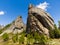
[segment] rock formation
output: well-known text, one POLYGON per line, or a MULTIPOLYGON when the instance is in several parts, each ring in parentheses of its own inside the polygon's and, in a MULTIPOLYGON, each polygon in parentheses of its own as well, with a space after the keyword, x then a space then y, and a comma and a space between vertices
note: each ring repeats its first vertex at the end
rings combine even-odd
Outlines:
POLYGON ((18 29, 18 33, 23 32, 21 31, 25 30, 25 25, 22 20, 22 17, 20 15, 18 18, 17 16, 17 20, 16 18, 14 25, 13 23, 14 27, 13 25, 13 31, 14 29, 16 33, 18 29))
MULTIPOLYGON (((18 16, 16 20, 15 20, 11 23, 10 27, 5 30, 4 33, 14 33, 12 34, 20 33, 24 31, 26 27, 22 20, 22 17, 20 16, 18 16)), ((3 33, 2 32, 2 34, 3 34, 3 33)))
POLYGON ((33 6, 33 5, 30 4, 28 10, 28 14, 27 23, 26 32, 28 33, 32 31, 32 32, 35 31, 39 31, 37 32, 42 33, 49 36, 49 28, 54 29, 54 21, 50 15, 48 15, 50 14, 41 9, 33 6))

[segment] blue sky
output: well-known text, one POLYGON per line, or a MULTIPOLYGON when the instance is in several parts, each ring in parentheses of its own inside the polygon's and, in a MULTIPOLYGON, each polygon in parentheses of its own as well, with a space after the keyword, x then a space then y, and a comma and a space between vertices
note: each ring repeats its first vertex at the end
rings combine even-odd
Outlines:
POLYGON ((47 12, 50 13, 54 20, 56 24, 58 24, 58 20, 60 20, 60 0, 0 0, 0 24, 5 25, 12 22, 12 21, 16 19, 16 17, 20 15, 21 16, 22 16, 24 23, 26 23, 28 12, 28 6, 31 2, 34 6, 40 5, 38 4, 43 4, 44 2, 48 3, 48 5, 46 9, 47 12))

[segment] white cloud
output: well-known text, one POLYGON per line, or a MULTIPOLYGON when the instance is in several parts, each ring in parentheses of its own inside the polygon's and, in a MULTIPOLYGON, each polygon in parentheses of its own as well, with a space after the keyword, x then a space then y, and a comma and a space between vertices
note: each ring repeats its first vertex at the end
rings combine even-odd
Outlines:
POLYGON ((46 11, 49 4, 50 3, 45 2, 41 3, 35 6, 42 9, 46 11))
POLYGON ((0 15, 4 15, 6 13, 4 11, 0 11, 0 15))

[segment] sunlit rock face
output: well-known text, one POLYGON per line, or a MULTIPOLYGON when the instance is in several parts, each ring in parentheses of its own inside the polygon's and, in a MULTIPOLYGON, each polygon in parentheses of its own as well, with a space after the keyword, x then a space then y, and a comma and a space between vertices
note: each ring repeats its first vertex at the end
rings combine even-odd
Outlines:
POLYGON ((34 6, 30 4, 28 10, 28 14, 27 23, 26 32, 29 33, 32 31, 39 31, 37 32, 42 33, 46 35, 50 35, 49 34, 50 27, 53 31, 54 27, 54 21, 50 15, 50 14, 39 8, 35 7, 34 6))
POLYGON ((23 32, 24 29, 25 31, 25 25, 22 20, 22 17, 20 16, 19 15, 15 21, 13 30, 16 30, 13 32, 19 32, 17 33, 23 32))
POLYGON ((24 22, 23 24, 22 17, 21 16, 17 17, 17 19, 15 21, 15 27, 19 28, 23 28, 24 26, 24 22))
POLYGON ((10 22, 11 25, 0 34, 1 37, 4 33, 9 33, 7 34, 11 33, 15 34, 19 33, 19 34, 23 32, 25 29, 26 31, 26 25, 23 23, 22 18, 23 17, 19 16, 11 23, 10 22))
POLYGON ((22 18, 23 17, 19 16, 15 19, 17 20, 14 20, 11 24, 11 26, 7 29, 4 31, 7 33, 13 33, 14 34, 24 32, 22 31, 26 30, 26 27, 22 20, 22 18))

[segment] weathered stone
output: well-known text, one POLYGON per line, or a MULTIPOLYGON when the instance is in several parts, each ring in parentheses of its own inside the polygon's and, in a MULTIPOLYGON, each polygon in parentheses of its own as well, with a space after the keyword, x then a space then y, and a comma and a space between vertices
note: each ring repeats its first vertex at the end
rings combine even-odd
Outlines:
POLYGON ((14 34, 23 32, 26 28, 25 24, 23 23, 22 18, 21 16, 18 16, 17 19, 12 22, 10 27, 3 32, 8 33, 13 33, 14 34))
POLYGON ((46 35, 49 35, 49 29, 50 27, 53 31, 54 27, 54 22, 52 18, 48 13, 41 9, 33 6, 30 4, 28 11, 27 26, 26 30, 29 34, 30 31, 39 31, 37 32, 42 33, 46 35))
POLYGON ((20 33, 24 31, 25 29, 25 25, 22 20, 22 17, 20 16, 18 16, 17 19, 16 19, 13 27, 14 33, 18 33, 16 32, 20 33))
POLYGON ((22 17, 20 16, 16 18, 18 19, 15 20, 15 27, 19 28, 23 28, 24 26, 22 19, 22 17))

